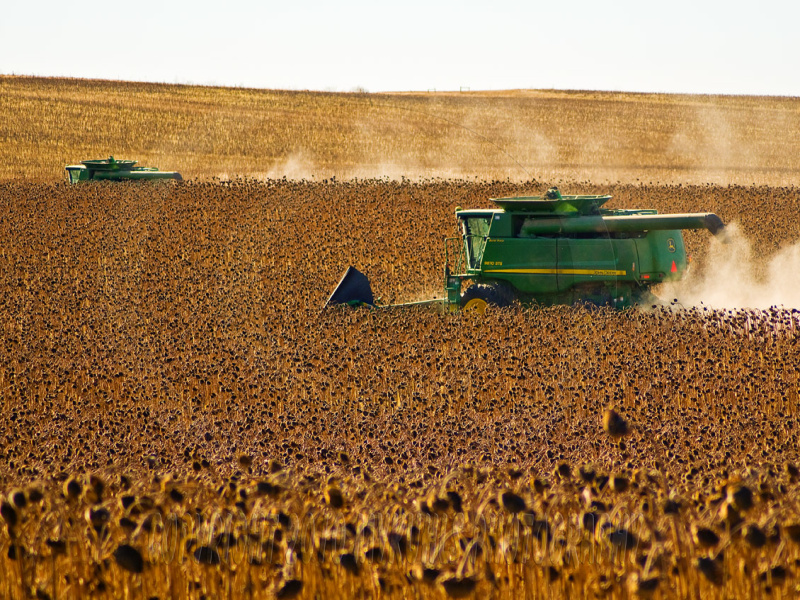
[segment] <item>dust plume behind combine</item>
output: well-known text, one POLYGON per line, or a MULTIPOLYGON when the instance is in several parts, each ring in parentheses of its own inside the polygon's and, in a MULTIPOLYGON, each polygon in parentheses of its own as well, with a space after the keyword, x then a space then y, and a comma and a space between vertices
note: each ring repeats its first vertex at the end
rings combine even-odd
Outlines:
POLYGON ((800 308, 800 242, 785 246, 766 260, 760 259, 751 241, 740 229, 736 222, 727 227, 724 234, 711 240, 702 269, 691 269, 682 281, 663 286, 660 295, 665 300, 675 299, 684 306, 705 306, 718 309, 766 309, 776 305, 788 308, 800 308))

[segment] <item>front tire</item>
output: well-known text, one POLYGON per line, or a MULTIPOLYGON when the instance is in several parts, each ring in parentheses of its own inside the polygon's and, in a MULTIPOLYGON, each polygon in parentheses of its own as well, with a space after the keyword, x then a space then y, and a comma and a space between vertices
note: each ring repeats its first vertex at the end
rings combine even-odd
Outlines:
POLYGON ((489 305, 500 307, 506 307, 512 305, 516 295, 511 287, 501 284, 490 284, 481 283, 474 284, 467 289, 461 297, 461 307, 464 312, 473 312, 482 315, 489 305))

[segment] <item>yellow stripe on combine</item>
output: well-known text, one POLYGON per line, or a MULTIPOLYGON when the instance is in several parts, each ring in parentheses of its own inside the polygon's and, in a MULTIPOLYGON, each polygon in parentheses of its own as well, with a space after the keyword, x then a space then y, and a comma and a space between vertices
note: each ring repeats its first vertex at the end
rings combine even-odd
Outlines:
POLYGON ((552 274, 575 275, 619 276, 625 276, 627 273, 623 270, 607 270, 585 269, 485 269, 484 273, 501 273, 524 274, 552 274))

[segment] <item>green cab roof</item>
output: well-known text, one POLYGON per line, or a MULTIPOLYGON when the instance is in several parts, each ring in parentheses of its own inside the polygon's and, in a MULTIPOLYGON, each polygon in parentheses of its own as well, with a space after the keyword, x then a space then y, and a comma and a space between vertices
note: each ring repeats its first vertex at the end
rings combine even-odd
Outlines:
POLYGON ((89 160, 81 161, 81 163, 91 170, 99 171, 131 170, 138 161, 130 160, 116 160, 112 155, 107 159, 89 160))
POLYGON ((611 199, 612 195, 564 195, 558 194, 557 197, 545 196, 530 196, 499 198, 494 198, 490 200, 504 210, 510 212, 562 213, 592 214, 597 212, 601 206, 611 199))

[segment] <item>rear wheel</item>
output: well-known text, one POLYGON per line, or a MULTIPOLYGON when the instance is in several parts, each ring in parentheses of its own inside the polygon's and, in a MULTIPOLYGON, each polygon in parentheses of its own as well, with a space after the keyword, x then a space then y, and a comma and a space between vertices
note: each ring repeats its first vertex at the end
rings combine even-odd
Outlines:
POLYGON ((475 284, 469 287, 461 297, 461 306, 463 311, 468 312, 484 313, 488 305, 492 305, 500 307, 510 306, 513 302, 516 296, 513 289, 509 286, 497 283, 499 284, 475 284))

